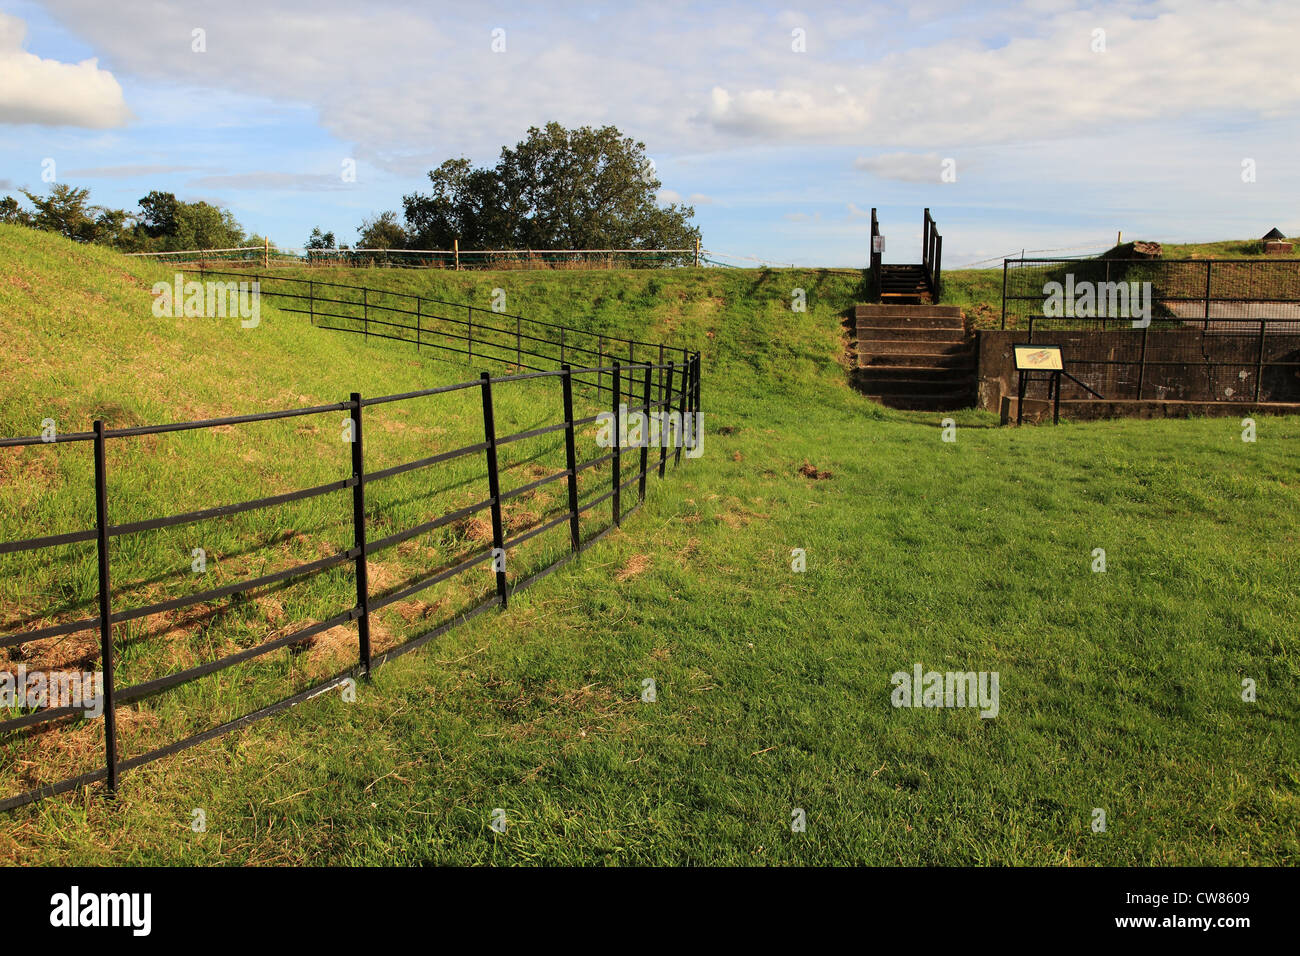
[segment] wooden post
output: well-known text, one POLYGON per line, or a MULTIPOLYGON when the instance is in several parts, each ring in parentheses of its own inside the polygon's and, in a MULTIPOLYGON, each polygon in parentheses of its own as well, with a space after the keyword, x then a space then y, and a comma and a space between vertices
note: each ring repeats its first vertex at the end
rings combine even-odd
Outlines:
POLYGON ((264 254, 263 263, 264 269, 269 267, 269 237, 264 237, 264 254))
POLYGON ((700 260, 700 256, 701 240, 697 237, 695 243, 694 266, 698 268, 700 260))
POLYGON ((453 239, 454 249, 454 271, 459 271, 459 242, 458 238, 453 239))

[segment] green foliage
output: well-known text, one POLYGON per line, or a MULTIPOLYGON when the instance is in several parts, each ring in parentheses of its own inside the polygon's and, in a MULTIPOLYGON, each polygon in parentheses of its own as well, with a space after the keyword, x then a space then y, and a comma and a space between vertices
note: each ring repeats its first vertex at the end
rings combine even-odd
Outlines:
POLYGON ((324 232, 318 227, 313 227, 312 231, 306 243, 304 248, 312 250, 333 249, 337 248, 335 237, 332 231, 324 232))
POLYGON ((428 174, 433 188, 429 194, 415 193, 403 197, 408 248, 448 249, 457 238, 464 249, 522 249, 693 248, 700 231, 690 224, 694 208, 678 204, 659 206, 656 195, 660 185, 643 144, 624 136, 614 127, 566 129, 554 121, 542 129, 530 128, 528 138, 512 148, 504 147, 495 168, 474 168, 466 158, 448 160, 428 174))
POLYGON ((0 202, 0 222, 22 225, 56 233, 78 242, 92 242, 126 251, 165 251, 238 247, 246 241, 243 229, 230 211, 201 201, 191 203, 178 200, 172 193, 151 191, 139 201, 139 213, 90 205, 88 188, 56 183, 51 185, 47 197, 22 190, 34 209, 29 213, 9 196, 0 202))
POLYGON ((357 247, 363 249, 401 249, 409 246, 409 240, 406 232, 398 221, 396 212, 389 210, 364 220, 360 229, 357 247))

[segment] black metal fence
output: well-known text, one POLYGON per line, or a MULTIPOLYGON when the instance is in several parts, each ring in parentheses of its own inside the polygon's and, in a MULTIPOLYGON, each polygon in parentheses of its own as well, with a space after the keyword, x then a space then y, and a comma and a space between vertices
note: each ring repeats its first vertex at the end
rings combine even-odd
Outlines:
MULTIPOLYGON (((1029 259, 1004 260, 1002 328, 1026 330, 1031 343, 1061 345, 1070 371, 1110 400, 1146 400, 1290 402, 1300 401, 1300 260, 1029 259)), ((1085 399, 1091 396, 1068 380, 1063 385, 1063 399, 1085 399)), ((1046 383, 1033 383, 1040 392, 1046 383)))
MULTIPOLYGON (((689 361, 689 348, 598 333, 510 313, 408 293, 261 273, 229 272, 200 269, 200 280, 219 275, 228 280, 258 281, 260 295, 275 299, 281 311, 307 315, 318 328, 361 333, 365 337, 397 341, 452 354, 459 361, 484 361, 500 363, 517 370, 541 371, 574 362, 602 367, 615 360, 635 364, 639 356, 661 367, 672 361, 689 361)), ((603 389, 609 373, 606 368, 599 373, 594 388, 603 389)))
MULTIPOLYGON (((477 380, 367 399, 356 393, 337 403, 213 419, 115 429, 96 419, 92 431, 0 439, 0 447, 86 445, 94 456, 95 528, 0 543, 0 556, 28 553, 79 542, 96 542, 98 613, 42 627, 0 634, 0 650, 84 632, 98 632, 105 750, 102 768, 37 786, 0 800, 0 812, 100 781, 114 791, 120 774, 233 731, 336 688, 420 646, 492 607, 505 608, 511 596, 547 575, 605 535, 645 501, 648 475, 666 476, 670 456, 674 469, 699 439, 701 355, 665 346, 669 361, 572 367, 566 359, 589 350, 564 342, 523 335, 521 318, 515 329, 514 365, 526 354, 542 362, 549 352, 524 349, 524 341, 556 349, 559 367, 494 376, 484 371, 477 380), (121 524, 111 524, 105 449, 108 441, 344 412, 350 425, 349 475, 327 483, 229 504, 121 524), (197 593, 139 606, 119 607, 112 584, 109 542, 147 531, 197 523, 338 493, 351 496, 352 546, 331 555, 197 593), (289 581, 299 582, 334 568, 351 566, 355 577, 355 602, 327 619, 227 655, 129 686, 115 685, 115 625, 226 598, 289 581), (143 753, 126 756, 117 751, 118 709, 355 622, 357 626, 355 664, 274 703, 143 753), (428 401, 473 388, 481 394, 484 440, 376 470, 367 468, 363 410, 392 402, 428 401), (480 455, 485 496, 472 504, 373 540, 367 534, 366 488, 393 477, 480 455), (453 614, 437 626, 380 653, 371 653, 370 622, 373 613, 414 596, 491 559, 496 585, 488 597, 453 614), (491 518, 491 546, 386 593, 376 593, 369 583, 368 564, 371 556, 484 512, 491 518), (497 434, 493 390, 554 381, 555 422, 510 434, 497 434), (563 433, 565 468, 504 490, 497 450, 507 444, 563 433), (506 538, 502 517, 503 502, 558 481, 566 484, 565 506, 506 538), (565 529, 568 546, 562 557, 508 586, 507 561, 523 543, 554 529, 565 529), (633 449, 621 447, 621 416, 635 412, 663 418, 666 431, 654 454, 648 439, 633 449), (609 451, 579 462, 575 430, 602 421, 613 424, 609 451), (580 502, 579 475, 610 466, 608 487, 580 502), (583 539, 579 519, 608 502, 610 523, 583 539), (574 387, 594 391, 603 410, 587 415, 575 414, 574 387)), ((0 736, 89 720, 81 708, 44 706, 0 722, 0 736)), ((362 332, 406 341, 396 324, 372 315, 363 298, 362 332)), ((502 347, 465 333, 458 344, 477 359, 502 347)), ((432 300, 417 301, 414 344, 426 346, 423 305, 432 300)), ((453 335, 444 329, 428 335, 453 335)))
POLYGON ((930 285, 934 301, 940 301, 942 289, 941 265, 942 257, 942 238, 927 206, 923 214, 923 267, 930 285))

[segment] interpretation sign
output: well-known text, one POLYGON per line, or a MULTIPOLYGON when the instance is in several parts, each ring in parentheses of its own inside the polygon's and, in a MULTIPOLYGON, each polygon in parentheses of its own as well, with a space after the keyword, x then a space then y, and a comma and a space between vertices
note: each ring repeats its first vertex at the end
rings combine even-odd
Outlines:
POLYGON ((1015 368, 1019 371, 1063 371, 1063 360, 1060 346, 1026 345, 1014 345, 1015 368))

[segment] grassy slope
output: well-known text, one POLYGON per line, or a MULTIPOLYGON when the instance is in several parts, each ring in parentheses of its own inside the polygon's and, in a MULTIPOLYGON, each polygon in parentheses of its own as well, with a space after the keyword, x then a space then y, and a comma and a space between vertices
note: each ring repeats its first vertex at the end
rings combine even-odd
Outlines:
MULTIPOLYGON (((996 429, 982 413, 960 413, 957 443, 942 443, 936 416, 883 411, 846 388, 840 364, 840 313, 852 302, 852 280, 814 273, 715 271, 670 273, 365 274, 367 285, 420 283, 432 295, 475 300, 501 285, 513 310, 595 327, 680 333, 705 351, 706 454, 651 491, 648 507, 581 560, 522 595, 507 613, 482 617, 379 672, 354 705, 330 698, 128 775, 117 808, 101 799, 54 799, 0 819, 0 857, 27 862, 701 862, 1294 863, 1300 855, 1300 749, 1294 560, 1299 532, 1295 418, 1262 419, 1257 444, 1242 444, 1236 421, 1114 422, 1023 430, 996 429), (965 711, 892 709, 888 675, 919 661, 931 668, 1000 671, 1001 715, 990 721, 965 711), (793 285, 812 290, 808 315, 787 311, 793 285), (807 548, 808 573, 790 572, 790 549, 807 548), (790 833, 791 808, 807 809, 808 832, 790 833), (1240 701, 1242 677, 1258 681, 1259 702, 1240 701), (833 474, 815 482, 797 472, 806 460, 833 474), (1093 548, 1107 549, 1108 572, 1090 573, 1093 548), (207 811, 208 833, 190 832, 191 809, 207 811), (657 680, 658 702, 639 702, 643 678, 657 680), (1094 806, 1107 810, 1107 833, 1089 831, 1094 806), (504 836, 488 828, 495 807, 508 812, 504 836)), ((122 317, 143 312, 149 267, 0 228, 0 261, 20 263, 19 280, 58 289, 41 307, 12 278, 0 284, 0 348, 24 361, 5 370, 0 431, 30 433, 57 394, 60 414, 78 427, 110 402, 146 420, 290 404, 293 390, 315 401, 465 376, 463 371, 270 316, 259 340, 190 323, 150 333, 122 317), (77 370, 93 350, 70 341, 71 329, 92 333, 150 375, 113 371, 88 382, 77 370), (33 360, 57 340, 69 349, 59 372, 33 360), (84 286, 103 301, 68 295, 84 286)), ((181 492, 221 462, 222 448, 197 446, 138 488, 139 507, 181 492)), ((0 538, 26 532, 43 499, 5 476, 0 538)), ((143 548, 126 568, 140 577, 159 553, 143 548)), ((139 455, 114 471, 130 478, 149 464, 139 455)), ((404 518, 400 496, 375 506, 404 518)))

